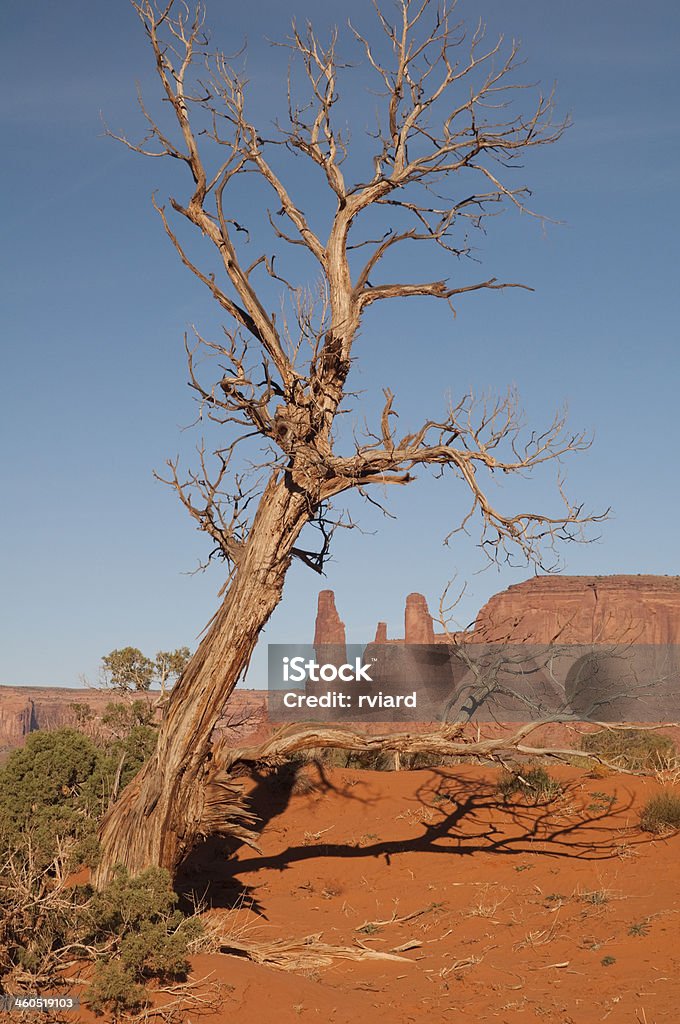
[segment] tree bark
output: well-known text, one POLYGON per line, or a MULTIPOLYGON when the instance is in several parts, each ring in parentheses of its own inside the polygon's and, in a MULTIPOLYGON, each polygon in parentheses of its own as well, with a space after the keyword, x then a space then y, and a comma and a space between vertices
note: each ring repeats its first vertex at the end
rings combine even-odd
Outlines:
POLYGON ((254 837, 247 827, 255 820, 239 803, 239 790, 214 765, 210 737, 228 698, 248 664, 261 631, 280 600, 294 542, 313 513, 308 496, 296 488, 289 475, 273 475, 264 492, 242 558, 224 600, 199 647, 172 692, 161 724, 155 753, 108 812, 99 831, 103 855, 92 879, 98 888, 107 883, 119 863, 135 874, 154 864, 174 871, 201 837, 223 830, 252 844, 254 837))

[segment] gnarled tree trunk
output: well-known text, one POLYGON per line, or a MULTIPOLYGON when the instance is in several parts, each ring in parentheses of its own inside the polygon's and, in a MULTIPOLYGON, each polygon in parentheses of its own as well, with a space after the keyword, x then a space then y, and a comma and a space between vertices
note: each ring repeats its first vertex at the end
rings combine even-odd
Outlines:
POLYGON ((237 795, 224 778, 221 782, 212 759, 210 736, 224 709, 225 702, 247 666, 260 633, 280 599, 294 543, 311 514, 308 500, 286 476, 272 477, 264 493, 239 565, 223 602, 200 645, 171 694, 160 728, 156 752, 106 815, 100 833, 103 855, 94 877, 95 884, 103 886, 119 863, 135 874, 154 864, 173 871, 201 837, 224 829, 248 841, 252 836, 245 827, 254 819, 229 798, 237 795))

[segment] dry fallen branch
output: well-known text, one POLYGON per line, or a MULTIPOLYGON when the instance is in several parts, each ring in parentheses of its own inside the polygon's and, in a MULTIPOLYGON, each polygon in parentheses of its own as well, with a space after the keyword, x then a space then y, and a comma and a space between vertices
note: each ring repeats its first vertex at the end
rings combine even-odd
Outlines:
POLYGON ((412 920, 431 912, 440 905, 436 903, 432 903, 425 907, 403 916, 396 916, 396 908, 391 918, 383 920, 367 921, 355 930, 361 932, 365 930, 382 927, 393 924, 401 924, 412 920))
POLYGON ((263 964, 287 971, 305 971, 331 966, 336 959, 347 959, 355 961, 373 960, 412 963, 409 959, 396 953, 373 950, 362 945, 355 947, 332 946, 321 941, 321 932, 298 940, 275 940, 270 942, 229 940, 220 947, 221 952, 232 955, 245 957, 257 963, 263 964))
POLYGON ((136 1013, 127 1013, 124 1018, 128 1024, 155 1024, 159 1022, 166 1024, 185 1024, 188 1013, 192 1012, 197 1015, 218 1012, 224 1005, 224 984, 214 979, 212 973, 198 979, 192 979, 176 984, 158 986, 148 993, 158 1002, 151 1003, 136 1013))
MULTIPOLYGON (((463 735, 463 726, 459 724, 443 727, 427 733, 411 733, 405 732, 369 735, 340 727, 328 726, 285 726, 260 745, 221 751, 221 768, 229 773, 240 765, 281 764, 293 754, 325 748, 358 752, 395 752, 401 755, 424 753, 448 757, 497 761, 503 764, 503 755, 510 752, 533 758, 549 757, 556 761, 566 763, 587 760, 614 772, 635 775, 656 773, 626 768, 595 752, 586 752, 578 747, 536 746, 523 742, 532 732, 561 720, 554 717, 519 725, 505 735, 474 739, 463 735)), ((589 725, 604 729, 627 729, 626 725, 615 726, 610 723, 590 722, 589 725)), ((653 731, 664 726, 655 725, 643 728, 653 731)))

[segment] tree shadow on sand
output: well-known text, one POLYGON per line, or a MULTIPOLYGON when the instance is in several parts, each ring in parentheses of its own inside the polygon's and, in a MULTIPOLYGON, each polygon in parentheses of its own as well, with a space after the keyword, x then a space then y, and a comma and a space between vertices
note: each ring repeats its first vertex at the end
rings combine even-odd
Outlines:
MULTIPOLYGON (((383 858, 387 867, 396 855, 412 852, 433 856, 468 857, 478 854, 515 857, 536 853, 536 843, 541 842, 541 856, 586 861, 606 861, 620 856, 624 835, 611 823, 611 815, 628 813, 634 804, 631 792, 617 797, 614 807, 583 806, 587 794, 580 790, 580 782, 564 785, 560 799, 531 802, 503 799, 492 779, 475 780, 452 769, 431 769, 408 802, 420 810, 419 834, 411 835, 413 824, 404 820, 404 836, 358 844, 354 842, 300 841, 273 855, 250 853, 237 841, 213 836, 197 847, 181 866, 175 883, 184 902, 201 898, 212 907, 248 906, 262 917, 267 917, 255 894, 255 887, 240 880, 240 876, 271 871, 282 873, 297 863, 333 858, 354 859, 383 858)), ((263 832, 287 809, 298 785, 298 773, 288 764, 253 776, 256 784, 249 796, 250 808, 260 817, 263 832)), ((338 787, 318 765, 319 781, 313 787, 316 793, 333 793, 340 798, 359 802, 368 810, 366 824, 370 825, 370 808, 383 798, 362 793, 362 779, 338 787)), ((626 831, 625 841, 628 848, 649 843, 647 837, 626 831)))

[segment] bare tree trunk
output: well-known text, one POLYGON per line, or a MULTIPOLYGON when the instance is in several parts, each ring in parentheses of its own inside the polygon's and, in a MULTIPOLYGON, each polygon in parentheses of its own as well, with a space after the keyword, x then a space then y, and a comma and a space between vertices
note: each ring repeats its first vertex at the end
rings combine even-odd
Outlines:
POLYGON ((261 631, 280 600, 293 544, 310 516, 309 501, 285 478, 272 477, 263 495, 243 556, 224 601, 204 638, 171 695, 160 728, 156 752, 106 815, 100 833, 103 855, 93 879, 98 887, 106 883, 118 863, 134 874, 154 864, 173 871, 201 837, 222 830, 252 842, 252 834, 244 826, 254 819, 239 806, 238 792, 224 777, 220 782, 211 749, 211 734, 224 709, 226 700, 246 668, 261 631))

